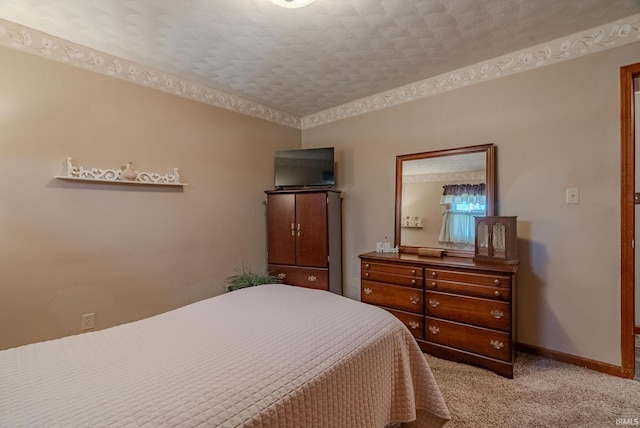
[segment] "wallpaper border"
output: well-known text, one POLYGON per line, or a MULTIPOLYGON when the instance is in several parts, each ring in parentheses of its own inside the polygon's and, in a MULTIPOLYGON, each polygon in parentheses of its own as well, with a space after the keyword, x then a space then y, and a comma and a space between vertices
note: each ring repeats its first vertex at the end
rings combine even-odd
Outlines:
POLYGON ((538 45, 470 66, 462 68, 420 81, 306 116, 301 119, 301 129, 306 129, 402 104, 448 91, 549 65, 634 42, 640 41, 640 13, 604 25, 538 45))
POLYGON ((114 77, 144 86, 247 115, 295 128, 300 130, 300 117, 276 109, 202 84, 152 69, 148 67, 56 37, 0 18, 0 45, 40 56, 102 74, 114 77))
POLYGON ((183 97, 290 127, 303 130, 413 101, 433 95, 548 65, 631 43, 640 40, 640 13, 598 27, 512 53, 361 99, 313 114, 301 117, 192 81, 184 79, 108 54, 82 46, 0 18, 0 45, 82 68, 183 97))

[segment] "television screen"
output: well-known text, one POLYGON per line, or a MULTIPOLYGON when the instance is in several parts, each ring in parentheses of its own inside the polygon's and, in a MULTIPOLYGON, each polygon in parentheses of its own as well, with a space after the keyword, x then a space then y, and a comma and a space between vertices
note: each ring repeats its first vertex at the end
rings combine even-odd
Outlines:
POLYGON ((334 163, 334 147, 327 147, 325 148, 286 150, 276 151, 274 164, 275 188, 294 187, 319 186, 332 186, 335 184, 334 163))

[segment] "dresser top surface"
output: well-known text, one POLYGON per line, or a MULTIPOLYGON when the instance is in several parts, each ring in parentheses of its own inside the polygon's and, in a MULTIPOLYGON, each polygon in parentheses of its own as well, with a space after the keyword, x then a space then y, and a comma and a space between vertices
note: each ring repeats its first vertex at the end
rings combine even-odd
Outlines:
POLYGON ((461 257, 439 257, 419 256, 418 254, 406 253, 381 253, 373 251, 359 255, 360 259, 374 260, 381 262, 387 262, 407 264, 418 264, 427 267, 448 267, 474 269, 486 271, 513 273, 517 272, 518 264, 506 264, 486 262, 475 261, 471 258, 461 257))

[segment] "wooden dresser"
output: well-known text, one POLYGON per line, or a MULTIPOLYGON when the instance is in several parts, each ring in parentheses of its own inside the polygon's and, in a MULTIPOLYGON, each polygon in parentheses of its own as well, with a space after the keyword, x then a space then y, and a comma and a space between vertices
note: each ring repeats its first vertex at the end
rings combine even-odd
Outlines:
POLYGON ((439 257, 423 257, 416 254, 371 252, 359 256, 361 260, 361 301, 385 308, 401 320, 410 330, 423 351, 440 358, 482 366, 506 377, 513 378, 516 334, 515 323, 515 293, 517 264, 504 264, 477 262, 470 258, 439 257))

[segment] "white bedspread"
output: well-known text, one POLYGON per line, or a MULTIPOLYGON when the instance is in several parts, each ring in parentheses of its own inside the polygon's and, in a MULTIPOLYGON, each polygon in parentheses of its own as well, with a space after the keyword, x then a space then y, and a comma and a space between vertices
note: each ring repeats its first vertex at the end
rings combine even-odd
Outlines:
POLYGON ((416 419, 415 426, 441 426, 449 417, 448 410, 422 353, 406 327, 383 310, 327 292, 282 285, 265 285, 235 291, 150 318, 100 331, 0 351, 0 427, 72 426, 101 427, 354 427, 373 428, 416 419))

